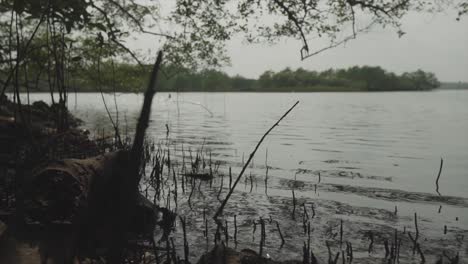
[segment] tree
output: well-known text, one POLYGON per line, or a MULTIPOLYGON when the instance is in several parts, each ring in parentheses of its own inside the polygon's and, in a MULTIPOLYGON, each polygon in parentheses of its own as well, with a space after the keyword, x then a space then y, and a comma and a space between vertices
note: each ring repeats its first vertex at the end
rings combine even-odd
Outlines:
POLYGON ((231 85, 233 90, 236 91, 250 91, 254 88, 255 80, 251 79, 248 79, 238 75, 235 75, 231 80, 231 85))
POLYGON ((130 51, 123 42, 130 33, 150 34, 165 42, 164 45, 169 62, 177 63, 218 65, 227 59, 223 52, 224 42, 237 33, 243 33, 248 41, 275 41, 285 37, 292 37, 302 41, 301 55, 304 59, 314 54, 308 40, 313 35, 330 38, 330 47, 347 40, 338 38, 339 33, 346 33, 347 26, 352 26, 352 39, 358 32, 363 32, 376 25, 391 25, 400 30, 400 20, 408 11, 434 10, 441 6, 457 6, 462 12, 466 10, 466 1, 456 0, 449 1, 443 0, 426 1, 420 0, 380 0, 376 1, 364 0, 297 0, 243 0, 239 1, 229 0, 183 0, 163 1, 111 0, 96 0, 92 1, 80 0, 4 0, 0 5, 0 10, 3 20, 7 20, 12 11, 26 19, 37 22, 43 18, 53 24, 60 25, 66 33, 78 32, 92 35, 100 32, 110 41, 131 53, 136 60, 138 55, 130 51), (371 22, 361 26, 358 17, 365 17, 371 22), (276 18, 273 22, 260 18, 270 16, 276 18))
POLYGON ((407 73, 402 74, 403 81, 405 85, 417 90, 429 90, 434 89, 440 86, 440 83, 434 74, 432 73, 425 72, 421 70, 416 70, 418 71, 407 73))
POLYGON ((274 72, 272 71, 265 71, 264 73, 260 75, 259 80, 259 86, 262 88, 264 88, 272 86, 274 84, 272 79, 274 74, 274 72))
MULTIPOLYGON (((79 64, 116 61, 127 61, 131 59, 141 66, 143 72, 148 72, 149 68, 144 66, 150 61, 152 56, 130 49, 125 42, 128 38, 136 35, 143 34, 154 36, 155 44, 164 50, 166 55, 164 63, 190 69, 216 67, 229 62, 225 49, 225 43, 234 36, 240 35, 250 42, 276 42, 284 38, 294 38, 301 42, 300 58, 304 59, 354 39, 358 34, 366 32, 375 26, 392 26, 401 36, 403 32, 401 21, 405 14, 414 11, 438 11, 444 8, 455 7, 460 11, 460 16, 466 14, 466 0, 302 0, 185 0, 159 1, 116 0, 5 0, 0 3, 0 77, 2 88, 1 95, 13 82, 22 83, 18 78, 31 79, 30 74, 48 79, 49 90, 59 92, 58 103, 66 104, 69 81, 75 70, 79 70, 79 64), (314 37, 328 38, 330 44, 325 47, 313 47, 309 40, 314 37), (42 63, 42 69, 33 67, 35 48, 42 52, 35 64, 46 57, 46 64, 42 63), (94 49, 86 49, 89 41, 93 42, 94 49)), ((168 69, 162 69, 166 76, 170 76, 175 73, 168 69)), ((332 83, 340 82, 337 78, 328 80, 332 83)), ((21 85, 15 85, 17 91, 21 85)))
POLYGON ((276 73, 271 71, 267 71, 261 75, 258 81, 258 86, 265 90, 289 91, 293 90, 310 91, 381 91, 404 90, 430 90, 438 87, 439 83, 434 74, 420 70, 410 73, 405 73, 400 76, 385 70, 380 67, 368 66, 354 66, 347 69, 329 69, 319 73, 312 71, 308 71, 301 68, 294 71, 288 68, 276 73))
POLYGON ((468 15, 468 1, 465 0, 460 3, 459 2, 458 11, 459 9, 457 20, 460 20, 462 16, 466 15, 467 13, 468 15))

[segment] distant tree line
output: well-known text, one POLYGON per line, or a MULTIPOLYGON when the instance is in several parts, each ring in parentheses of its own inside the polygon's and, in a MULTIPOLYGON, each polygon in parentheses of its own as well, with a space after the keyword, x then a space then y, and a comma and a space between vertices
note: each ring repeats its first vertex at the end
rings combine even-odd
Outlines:
MULTIPOLYGON (((356 66, 345 69, 331 69, 319 72, 306 70, 302 68, 295 70, 288 68, 278 72, 266 71, 257 79, 250 79, 238 75, 230 76, 222 71, 212 70, 193 71, 186 69, 180 69, 166 66, 159 83, 158 90, 163 91, 185 92, 194 91, 219 92, 228 91, 236 92, 240 91, 271 92, 283 92, 346 91, 393 91, 416 90, 431 90, 439 87, 440 83, 434 74, 420 70, 404 73, 400 75, 386 71, 380 67, 362 66, 356 66)), ((95 83, 101 83, 104 91, 134 92, 140 91, 145 85, 148 78, 146 72, 134 65, 121 63, 113 65, 105 63, 101 66, 100 75, 96 76, 96 69, 83 70, 80 74, 84 77, 77 79, 78 91, 97 91, 95 83), (99 77, 100 81, 95 80, 99 77)))
MULTIPOLYGON (((386 71, 380 67, 366 66, 356 66, 345 69, 330 69, 323 71, 311 71, 300 68, 293 70, 289 68, 277 72, 267 71, 260 75, 258 79, 250 79, 237 75, 232 77, 221 71, 212 69, 196 71, 166 65, 159 81, 158 91, 187 92, 193 91, 220 92, 293 92, 360 91, 394 91, 417 90, 431 90, 439 87, 440 83, 434 74, 420 70, 404 73, 400 75, 386 71)), ((146 66, 142 67, 137 65, 111 61, 105 61, 98 63, 78 64, 71 73, 69 85, 71 91, 84 92, 93 92, 101 90, 105 92, 140 92, 146 84, 148 76, 146 66)), ((34 84, 29 84, 31 91, 48 91, 46 80, 31 78, 38 82, 34 84)))
MULTIPOLYGON (((330 69, 323 71, 312 71, 301 68, 295 70, 287 68, 277 72, 267 70, 256 79, 252 79, 237 75, 231 76, 219 70, 212 69, 194 70, 198 67, 186 67, 179 63, 167 62, 158 81, 158 91, 184 92, 195 91, 220 92, 224 91, 287 92, 350 91, 387 91, 410 90, 431 90, 441 85, 434 74, 420 70, 399 75, 374 66, 356 66, 345 69, 330 69)), ((57 58, 58 62, 51 62, 50 50, 45 48, 49 42, 49 35, 41 31, 30 44, 31 49, 26 60, 28 66, 18 67, 18 83, 23 91, 43 91, 94 92, 98 91, 109 92, 141 92, 148 82, 148 74, 151 70, 151 65, 143 63, 129 63, 131 56, 120 55, 116 56, 115 52, 126 53, 121 47, 114 43, 105 42, 102 36, 94 37, 83 37, 74 42, 70 39, 63 39, 70 42, 65 58, 57 58), (61 78, 52 78, 55 73, 61 78)), ((4 68, 0 67, 0 85, 5 83, 8 78, 8 64, 4 68)))
POLYGON ((420 70, 399 75, 386 71, 380 67, 364 66, 355 66, 345 69, 331 69, 320 72, 314 71, 310 71, 300 68, 294 71, 288 68, 278 72, 267 71, 261 75, 258 81, 258 87, 261 89, 288 89, 294 91, 365 91, 383 91, 406 90, 430 90, 438 87, 440 84, 435 75, 431 73, 420 70))
POLYGON ((468 89, 468 82, 442 82, 439 88, 441 89, 456 90, 463 90, 468 89))

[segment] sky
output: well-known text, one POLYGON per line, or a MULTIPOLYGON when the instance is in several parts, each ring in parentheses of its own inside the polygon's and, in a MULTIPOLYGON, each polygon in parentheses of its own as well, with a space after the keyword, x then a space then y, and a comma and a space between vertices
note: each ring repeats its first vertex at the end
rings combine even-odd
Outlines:
MULTIPOLYGON (((292 39, 283 40, 273 45, 263 44, 247 44, 239 37, 227 42, 227 52, 232 64, 221 69, 231 75, 239 75, 250 78, 256 78, 267 70, 279 71, 287 67, 294 69, 301 67, 308 70, 315 70, 319 71, 331 68, 345 68, 356 65, 380 66, 389 71, 399 74, 420 69, 435 73, 440 81, 449 82, 468 81, 468 15, 463 16, 460 21, 456 21, 457 14, 455 10, 445 11, 446 12, 433 14, 423 13, 411 13, 406 15, 402 22, 402 30, 407 33, 399 39, 396 28, 374 28, 368 33, 358 35, 357 39, 348 42, 344 45, 331 49, 302 61, 299 52, 302 43, 298 40, 292 39)), ((150 37, 136 38, 130 46, 142 50, 152 49, 155 42, 150 37)), ((320 39, 310 40, 309 45, 311 50, 319 50, 328 43, 320 39)))
MULTIPOLYGON (((236 39, 227 44, 228 53, 231 58, 231 66, 223 68, 230 75, 238 74, 247 77, 256 78, 266 70, 278 71, 288 67, 295 69, 299 67, 310 70, 323 70, 331 68, 344 68, 356 65, 363 65, 380 66, 385 69, 400 74, 407 71, 413 71, 419 69, 435 73, 440 81, 461 81, 468 82, 468 16, 463 17, 460 21, 456 21, 456 14, 452 12, 433 14, 409 14, 403 21, 403 30, 407 33, 400 39, 394 28, 375 28, 370 32, 359 36, 345 45, 331 49, 302 61, 299 52, 301 45, 299 41, 290 39, 273 45, 252 45, 242 43, 241 39, 236 39)), ((311 49, 317 50, 326 45, 319 40, 310 42, 311 49)))

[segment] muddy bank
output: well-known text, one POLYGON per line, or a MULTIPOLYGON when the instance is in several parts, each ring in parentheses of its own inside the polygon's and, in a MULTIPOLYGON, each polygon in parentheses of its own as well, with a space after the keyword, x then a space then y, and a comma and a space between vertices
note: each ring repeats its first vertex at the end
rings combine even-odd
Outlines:
MULTIPOLYGON (((345 264, 350 262, 346 252, 347 245, 353 245, 353 263, 389 263, 392 243, 399 246, 398 260, 402 263, 421 263, 421 259, 417 252, 413 256, 413 244, 408 234, 415 235, 415 225, 400 225, 401 220, 412 223, 414 219, 401 216, 393 211, 366 207, 358 207, 334 201, 301 197, 297 197, 295 210, 292 199, 274 195, 266 196, 260 193, 251 193, 247 192, 234 192, 232 199, 236 202, 229 205, 223 218, 223 226, 228 230, 221 230, 221 240, 227 245, 238 250, 249 248, 259 252, 261 243, 261 219, 265 220, 266 239, 263 245, 263 254, 276 261, 303 260, 303 244, 309 240, 307 229, 310 224, 311 231, 310 236, 311 249, 318 263, 327 263, 330 255, 327 243, 334 258, 338 252, 345 252, 345 264), (282 246, 281 235, 286 242, 282 246)), ((215 210, 219 204, 218 198, 220 178, 211 185, 205 182, 195 184, 195 190, 191 195, 191 202, 188 201, 190 194, 179 196, 177 211, 186 217, 187 225, 187 239, 190 246, 190 260, 198 259, 200 251, 209 251, 214 246, 218 225, 204 215, 215 210)), ((435 263, 445 252, 453 258, 458 252, 463 259, 466 255, 465 240, 468 233, 464 230, 449 227, 445 235, 442 225, 436 237, 423 226, 426 219, 418 217, 419 231, 419 243, 427 263, 435 263)), ((183 241, 183 233, 179 225, 175 231, 175 241, 183 241)), ((221 199, 227 190, 225 187, 221 192, 221 199)), ((339 264, 344 260, 339 256, 339 264)))
MULTIPOLYGON (((122 203, 116 202, 116 196, 127 196, 121 186, 126 164, 128 154, 122 146, 117 152, 117 145, 111 140, 91 140, 88 132, 78 128, 81 122, 69 113, 59 113, 55 105, 49 106, 42 102, 36 102, 31 105, 19 107, 3 97, 0 109, 0 153, 2 160, 0 164, 0 216, 8 231, 4 233, 2 221, 2 240, 10 250, 3 250, 0 259, 9 263, 41 263, 49 258, 55 263, 69 263, 75 257, 97 259, 107 256, 112 253, 122 203), (22 260, 25 255, 31 255, 31 259, 22 260), (67 124, 64 128, 57 123, 67 124)), ((134 217, 128 221, 124 234, 127 248, 133 246, 132 253, 146 251, 139 243, 152 241, 152 233, 156 224, 157 206, 140 194, 130 206, 134 217)), ((128 260, 134 258, 126 254, 128 260)))
POLYGON ((5 98, 1 98, 0 111, 0 170, 2 174, 0 188, 0 202, 3 214, 10 214, 16 202, 15 194, 24 195, 23 185, 30 181, 34 170, 54 160, 69 158, 85 158, 101 154, 104 150, 94 141, 89 139, 87 132, 77 128, 81 121, 67 112, 65 118, 69 124, 66 129, 57 129, 57 123, 56 119, 58 115, 56 106, 49 106, 43 102, 36 102, 31 105, 23 105, 20 110, 16 105, 5 98))

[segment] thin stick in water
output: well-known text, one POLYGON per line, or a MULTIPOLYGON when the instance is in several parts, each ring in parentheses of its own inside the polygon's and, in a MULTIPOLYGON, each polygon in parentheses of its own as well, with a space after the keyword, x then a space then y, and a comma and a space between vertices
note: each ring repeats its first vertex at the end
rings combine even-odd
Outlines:
POLYGON ((265 133, 257 144, 253 151, 250 155, 247 161, 244 165, 241 171, 229 192, 221 205, 218 209, 213 218, 217 220, 218 217, 222 212, 229 199, 238 183, 242 177, 247 167, 253 158, 256 152, 268 134, 277 126, 278 126, 281 121, 298 105, 299 101, 297 101, 276 123, 265 133))
POLYGON ((279 223, 280 222, 276 221, 276 225, 280 236, 282 242, 280 248, 282 248, 285 243, 285 241, 280 228, 279 223))
POLYGON ((234 241, 237 246, 237 218, 235 214, 234 216, 234 241))
POLYGON ((296 202, 295 193, 293 188, 292 190, 293 204, 292 219, 295 220, 295 216, 296 202))
POLYGON ((439 180, 441 175, 443 164, 443 159, 441 158, 440 166, 438 174, 436 181, 436 192, 440 195, 441 195, 439 191, 439 180))

